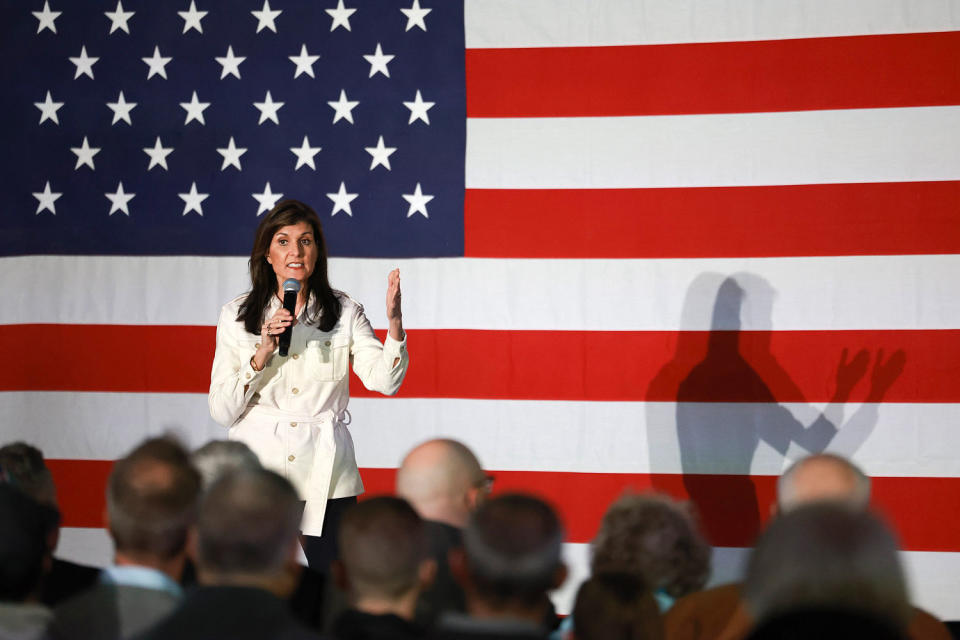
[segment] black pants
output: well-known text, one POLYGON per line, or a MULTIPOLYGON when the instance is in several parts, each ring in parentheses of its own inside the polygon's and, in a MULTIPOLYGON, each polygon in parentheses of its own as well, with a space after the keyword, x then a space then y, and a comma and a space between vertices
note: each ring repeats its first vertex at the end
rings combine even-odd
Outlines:
POLYGON ((339 549, 337 540, 340 520, 343 514, 348 508, 357 503, 357 496, 343 498, 329 499, 327 503, 321 535, 317 536, 302 535, 304 553, 310 568, 321 573, 328 574, 330 566, 337 557, 339 549))

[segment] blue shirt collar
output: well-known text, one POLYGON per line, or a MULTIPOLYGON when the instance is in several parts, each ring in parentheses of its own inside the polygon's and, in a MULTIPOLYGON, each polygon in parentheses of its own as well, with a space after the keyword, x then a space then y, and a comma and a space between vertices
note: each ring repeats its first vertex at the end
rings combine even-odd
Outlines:
POLYGON ((124 565, 126 566, 112 566, 102 570, 100 579, 102 583, 138 587, 160 591, 164 591, 178 598, 182 596, 182 588, 166 574, 156 569, 142 566, 124 565))

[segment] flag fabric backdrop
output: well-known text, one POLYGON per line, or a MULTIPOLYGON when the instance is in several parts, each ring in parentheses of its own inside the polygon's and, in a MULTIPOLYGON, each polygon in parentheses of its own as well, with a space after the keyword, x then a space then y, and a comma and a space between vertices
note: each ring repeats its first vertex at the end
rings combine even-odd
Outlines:
POLYGON ((388 492, 403 452, 425 438, 444 434, 467 442, 496 476, 497 490, 532 490, 547 496, 564 515, 573 577, 556 596, 563 612, 587 567, 589 541, 607 504, 626 489, 656 488, 697 502, 715 549, 714 582, 735 579, 773 499, 776 475, 804 452, 826 450, 850 456, 874 478, 874 501, 899 534, 915 601, 945 618, 960 618, 960 384, 960 3, 956 0, 653 0, 381 1, 89 2, 15 0, 2 8, 4 182, 0 264, 1 440, 25 439, 44 449, 56 477, 66 525, 59 553, 79 560, 110 557, 100 518, 109 463, 148 435, 173 430, 193 446, 226 433, 207 416, 206 397, 218 306, 247 288, 245 256, 258 218, 281 195, 311 202, 325 223, 333 284, 364 303, 374 325, 385 329, 386 272, 401 267, 412 368, 397 398, 374 397, 353 381, 352 430, 367 490, 388 492))

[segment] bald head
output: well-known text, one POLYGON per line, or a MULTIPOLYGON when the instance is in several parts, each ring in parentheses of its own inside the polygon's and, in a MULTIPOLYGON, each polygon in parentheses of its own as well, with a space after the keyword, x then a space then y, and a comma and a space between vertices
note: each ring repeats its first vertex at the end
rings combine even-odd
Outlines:
POLYGON ((844 458, 831 454, 816 454, 800 460, 793 464, 778 480, 778 504, 781 512, 788 512, 799 506, 815 502, 839 502, 858 509, 867 507, 870 496, 870 480, 859 468, 844 458))
POLYGON ((460 442, 449 439, 436 439, 422 443, 409 452, 403 461, 397 475, 397 494, 407 500, 423 518, 444 522, 459 527, 465 526, 470 514, 480 502, 484 494, 483 484, 485 477, 478 460, 471 450, 460 442))

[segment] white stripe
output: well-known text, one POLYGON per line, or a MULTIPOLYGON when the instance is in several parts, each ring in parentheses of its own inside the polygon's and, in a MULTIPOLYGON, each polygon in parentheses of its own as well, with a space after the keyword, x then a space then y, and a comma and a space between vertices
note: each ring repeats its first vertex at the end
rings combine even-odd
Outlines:
MULTIPOLYGON (((405 326, 410 329, 577 330, 631 331, 737 329, 736 305, 730 302, 714 318, 714 303, 723 280, 732 277, 744 294, 739 328, 763 330, 960 329, 960 255, 803 258, 599 260, 446 259, 390 260, 333 259, 329 268, 335 285, 365 304, 373 326, 387 327, 383 305, 386 273, 399 265, 403 279, 405 326)), ((5 299, 0 308, 0 324, 37 323, 96 324, 215 325, 221 305, 244 289, 245 258, 31 256, 0 259, 0 289, 5 299)))
MULTIPOLYGON (((446 399, 354 398, 349 405, 353 420, 351 428, 360 467, 397 468, 406 452, 420 442, 435 437, 451 437, 462 441, 474 450, 485 467, 492 470, 603 473, 706 473, 779 475, 790 462, 808 453, 795 443, 785 456, 763 441, 749 443, 751 450, 741 451, 731 448, 731 431, 752 424, 764 424, 779 434, 816 421, 823 407, 792 403, 781 405, 719 403, 520 401, 446 399), (678 416, 712 455, 697 456, 701 449, 690 450, 683 461, 677 435, 678 416)), ((122 456, 146 437, 171 432, 192 448, 226 435, 226 431, 208 418, 205 394, 78 393, 60 392, 0 392, 0 415, 4 415, 4 441, 25 440, 40 448, 48 458, 112 460, 122 456)), ((827 415, 842 426, 826 450, 853 458, 871 476, 960 477, 960 460, 953 454, 960 446, 960 404, 890 403, 829 408, 827 415), (844 421, 835 410, 845 412, 844 421)))
POLYGON ((736 0, 604 0, 600 3, 588 0, 465 0, 466 47, 471 48, 588 46, 757 40, 960 30, 960 0, 736 0))
POLYGON ((860 109, 761 113, 622 117, 545 118, 469 118, 467 122, 466 187, 471 188, 625 188, 729 186, 952 180, 960 179, 960 106, 881 109, 860 109))
MULTIPOLYGON (((960 589, 960 553, 936 552, 902 552, 901 556, 909 580, 913 603, 933 613, 944 620, 960 618, 960 601, 954 596, 960 589)), ((113 545, 104 529, 62 528, 56 556, 72 561, 95 566, 107 566, 111 561, 113 545)), ((565 543, 563 553, 569 572, 568 581, 552 595, 559 614, 569 614, 572 610, 575 596, 581 582, 589 576, 589 544, 565 543)), ((712 560, 713 572, 708 585, 713 586, 741 580, 750 549, 736 548, 715 548, 712 560)))

